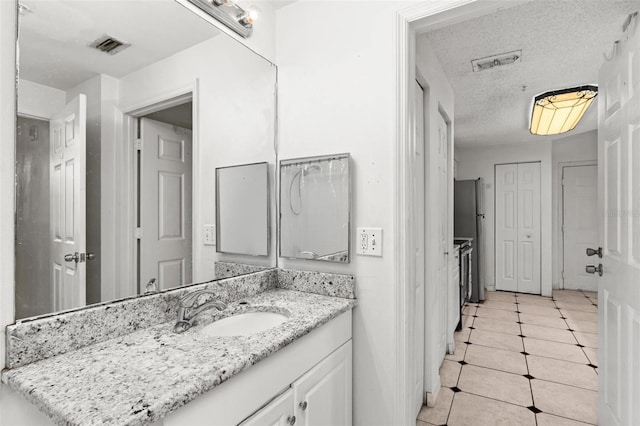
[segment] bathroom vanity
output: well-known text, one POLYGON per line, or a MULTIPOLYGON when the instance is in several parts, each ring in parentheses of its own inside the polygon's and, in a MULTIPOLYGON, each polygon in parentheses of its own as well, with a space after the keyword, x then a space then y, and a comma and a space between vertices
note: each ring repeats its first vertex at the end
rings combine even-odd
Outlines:
POLYGON ((353 289, 353 277, 320 273, 315 280, 295 279, 314 273, 280 270, 270 270, 149 296, 146 302, 140 298, 21 323, 9 327, 9 363, 16 366, 3 373, 3 382, 31 402, 58 424, 102 424, 125 425, 141 424, 174 425, 195 424, 209 425, 262 424, 280 419, 282 424, 351 424, 351 310, 356 304, 353 289), (92 333, 91 327, 100 326, 100 321, 135 323, 137 309, 121 310, 117 303, 146 304, 146 315, 156 309, 160 323, 75 349, 64 350, 65 340, 71 343, 76 324, 85 323, 84 333, 92 333), (171 306, 180 295, 205 288, 212 290, 229 303, 223 311, 206 311, 199 316, 192 327, 182 333, 173 332, 175 308, 171 306), (250 335, 228 336, 210 336, 202 331, 216 321, 247 312, 268 312, 286 315, 287 319, 279 325, 250 335), (28 359, 34 352, 27 350, 30 344, 39 345, 44 340, 58 340, 62 352, 49 357, 45 351, 37 351, 44 359, 28 359), (301 287, 283 288, 297 281, 301 287), (101 315, 89 313, 92 309, 102 311, 101 315))

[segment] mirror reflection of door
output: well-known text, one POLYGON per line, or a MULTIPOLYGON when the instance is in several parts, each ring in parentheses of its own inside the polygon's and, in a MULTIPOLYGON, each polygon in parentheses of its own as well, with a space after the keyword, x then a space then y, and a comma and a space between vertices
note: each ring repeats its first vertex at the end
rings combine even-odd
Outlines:
POLYGON ((187 284, 192 281, 192 127, 191 119, 192 102, 153 113, 140 119, 140 140, 141 140, 138 201, 139 205, 139 253, 138 258, 139 292, 165 289, 187 284))

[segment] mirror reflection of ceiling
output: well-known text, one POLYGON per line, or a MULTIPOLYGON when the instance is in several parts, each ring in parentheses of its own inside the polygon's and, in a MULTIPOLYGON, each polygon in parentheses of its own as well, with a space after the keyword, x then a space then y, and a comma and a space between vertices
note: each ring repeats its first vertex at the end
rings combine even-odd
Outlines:
POLYGON ((105 0, 101 1, 83 0, 69 1, 31 0, 20 0, 21 4, 27 7, 28 11, 22 13, 19 21, 20 75, 23 79, 64 90, 72 88, 98 74, 105 74, 115 78, 119 78, 220 34, 211 24, 191 13, 185 13, 184 7, 172 0, 105 0), (132 45, 112 56, 88 45, 105 34, 132 45))
POLYGON ((455 144, 460 147, 486 145, 509 144, 550 140, 595 129, 597 125, 597 99, 575 129, 563 135, 535 136, 528 131, 533 97, 547 91, 597 83, 598 71, 604 62, 604 54, 610 55, 615 41, 621 36, 623 23, 628 15, 640 9, 640 1, 598 0, 569 0, 559 1, 539 0, 501 9, 496 12, 434 30, 422 35, 430 41, 455 93, 455 144), (472 73, 471 60, 522 49, 522 62, 472 73))

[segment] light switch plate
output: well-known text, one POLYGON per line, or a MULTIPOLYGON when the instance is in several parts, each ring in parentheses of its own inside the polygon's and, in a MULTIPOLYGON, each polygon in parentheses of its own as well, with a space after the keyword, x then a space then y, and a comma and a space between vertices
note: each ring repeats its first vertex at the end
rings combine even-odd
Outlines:
POLYGON ((207 224, 209 225, 204 225, 204 245, 213 246, 217 245, 216 244, 216 234, 215 225, 213 225, 207 224))
POLYGON ((356 254, 360 255, 375 256, 382 256, 382 228, 357 228, 356 243, 356 254))

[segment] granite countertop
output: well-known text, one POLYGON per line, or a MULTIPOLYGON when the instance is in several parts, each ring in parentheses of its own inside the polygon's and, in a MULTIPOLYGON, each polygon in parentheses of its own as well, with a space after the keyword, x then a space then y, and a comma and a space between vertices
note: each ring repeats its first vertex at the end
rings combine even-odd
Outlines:
POLYGON ((154 326, 5 372, 3 378, 8 385, 26 397, 59 424, 88 425, 141 425, 155 421, 306 334, 356 305, 356 300, 275 288, 231 304, 222 312, 209 311, 202 313, 192 328, 181 334, 172 332, 174 321, 154 326), (289 319, 278 326, 250 336, 212 337, 199 333, 200 329, 214 320, 240 312, 261 310, 289 314, 289 319))

